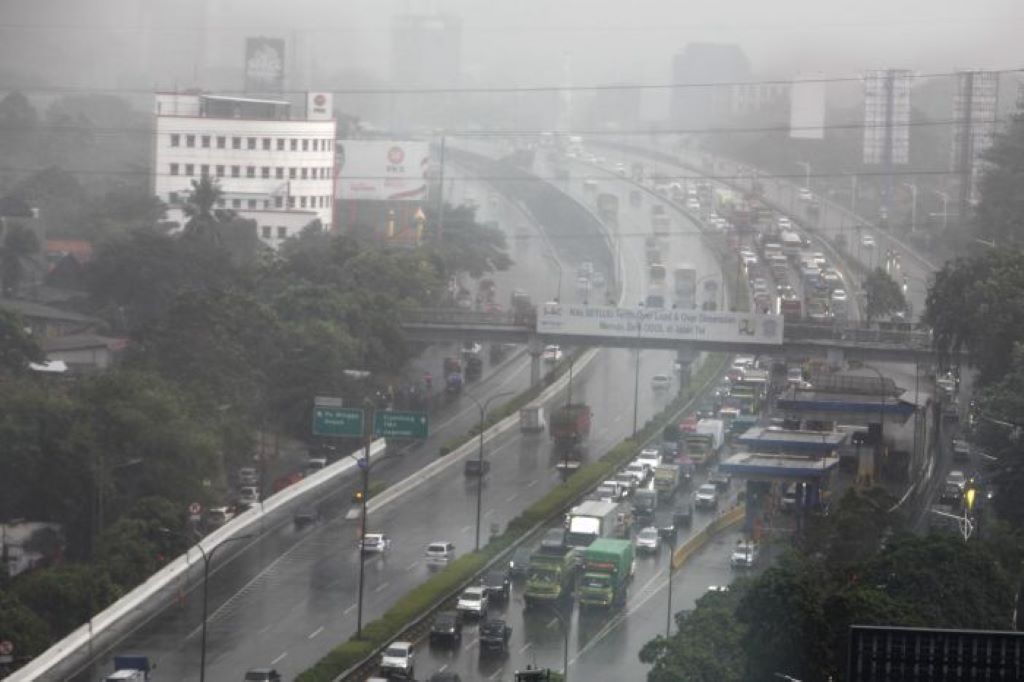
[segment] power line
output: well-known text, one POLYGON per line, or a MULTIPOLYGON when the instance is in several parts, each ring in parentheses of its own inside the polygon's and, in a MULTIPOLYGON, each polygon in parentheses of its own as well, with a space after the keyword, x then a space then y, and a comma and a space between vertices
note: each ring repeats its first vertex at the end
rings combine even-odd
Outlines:
MULTIPOLYGON (((862 82, 865 78, 864 74, 845 76, 811 78, 691 82, 681 83, 613 84, 530 86, 411 88, 404 87, 384 88, 322 88, 338 95, 416 95, 439 94, 504 94, 620 91, 627 92, 751 86, 787 86, 796 83, 835 83, 862 82)), ((25 88, 0 84, 0 91, 14 91, 34 93, 91 93, 114 94, 120 93, 153 94, 153 90, 137 88, 92 88, 81 86, 66 86, 54 85, 25 88)), ((960 71, 908 73, 906 79, 923 79, 958 76, 960 71)), ((1007 68, 1003 69, 985 69, 986 73, 995 73, 1000 75, 1022 73, 1024 68, 1007 68)), ((299 90, 281 90, 280 95, 305 95, 309 89, 299 90)), ((244 90, 217 90, 218 94, 229 95, 246 94, 244 90)))

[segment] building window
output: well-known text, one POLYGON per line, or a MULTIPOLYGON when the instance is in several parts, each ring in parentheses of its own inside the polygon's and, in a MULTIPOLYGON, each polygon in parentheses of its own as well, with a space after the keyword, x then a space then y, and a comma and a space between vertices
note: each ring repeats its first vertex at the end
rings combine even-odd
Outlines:
POLYGON ((234 199, 233 198, 232 203, 233 208, 237 209, 241 208, 241 200, 239 199, 234 199))
POLYGON ((289 170, 289 178, 292 179, 296 179, 297 175, 297 169, 294 167, 290 167, 289 170))
POLYGON ((280 151, 284 151, 285 149, 285 139, 283 138, 277 138, 276 145, 277 150, 280 151))
POLYGON ((207 164, 202 164, 200 167, 200 172, 201 176, 205 177, 209 176, 210 166, 207 164))
POLYGON ((280 196, 275 196, 274 200, 274 204, 276 208, 282 208, 283 206, 283 198, 280 196))
POLYGON ((240 177, 240 166, 236 165, 232 165, 231 168, 231 177, 236 178, 240 177))
POLYGON ((242 148, 241 147, 241 138, 239 137, 232 137, 232 148, 237 150, 242 148))
POLYGON ((309 149, 309 140, 307 139, 303 139, 302 142, 302 151, 308 151, 309 149))
POLYGON ((222 136, 217 136, 216 141, 216 146, 218 149, 222 149, 226 148, 226 137, 222 136))
POLYGON ((272 235, 272 230, 271 226, 265 225, 261 226, 262 236, 264 239, 270 239, 272 235))
POLYGON ((195 135, 186 135, 186 147, 190 148, 194 148, 196 139, 195 135))
POLYGON ((170 175, 175 176, 179 175, 179 164, 175 163, 171 163, 169 168, 170 172, 170 175))
POLYGON ((329 151, 332 149, 332 141, 329 139, 325 140, 325 141, 327 145, 326 150, 329 151))
POLYGON ((221 198, 219 199, 218 199, 216 203, 219 208, 223 208, 227 205, 225 199, 221 198))
POLYGON ((191 177, 195 174, 195 169, 194 164, 185 164, 185 175, 191 177))
POLYGON ((201 144, 202 148, 209 148, 211 143, 211 136, 207 135, 203 135, 201 138, 201 144))
POLYGON ((269 179, 270 177, 270 167, 262 167, 261 170, 261 177, 265 179, 269 179))
POLYGON ((320 141, 319 139, 314 138, 312 142, 313 144, 313 151, 319 151, 320 149, 319 145, 320 141))
POLYGON ((275 170, 275 177, 278 179, 283 179, 284 177, 284 168, 282 167, 276 167, 275 170))
POLYGON ((301 179, 308 179, 308 169, 304 167, 305 168, 301 168, 301 179))
POLYGON ((216 168, 216 176, 219 177, 223 177, 224 175, 225 170, 225 166, 223 165, 217 165, 216 168))
POLYGON ((180 147, 180 134, 170 134, 170 147, 180 147))
POLYGON ((287 201, 288 205, 288 208, 294 208, 295 206, 295 197, 293 196, 289 196, 287 201))
POLYGON ((247 208, 251 210, 253 210, 257 208, 257 201, 254 199, 251 199, 247 200, 247 208))
POLYGON ((262 149, 267 151, 271 150, 271 138, 262 138, 262 149))
POLYGON ((247 166, 246 169, 246 177, 249 178, 255 178, 255 170, 256 172, 255 166, 247 166))
POLYGON ((301 198, 300 196, 300 208, 306 208, 307 206, 307 200, 306 196, 302 196, 301 198))
POLYGON ((247 150, 255 150, 257 147, 257 143, 256 138, 250 136, 247 140, 247 150))
POLYGON ((171 204, 177 204, 179 200, 179 196, 177 192, 169 192, 168 197, 168 202, 171 204))
POLYGON ((284 226, 278 226, 277 231, 277 235, 279 239, 283 239, 287 238, 287 228, 284 226))
POLYGON ((294 138, 290 140, 290 151, 297 151, 298 147, 298 140, 294 138))
POLYGON ((265 210, 270 208, 270 200, 268 199, 264 199, 263 202, 263 209, 265 209, 265 210))

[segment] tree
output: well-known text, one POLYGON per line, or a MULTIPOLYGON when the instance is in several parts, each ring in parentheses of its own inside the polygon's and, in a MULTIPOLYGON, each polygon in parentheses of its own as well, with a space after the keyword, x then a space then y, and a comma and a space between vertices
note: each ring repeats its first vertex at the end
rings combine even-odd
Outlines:
POLYGON ((0 134, 14 133, 19 136, 32 132, 38 124, 38 114, 35 109, 24 94, 18 91, 11 91, 0 100, 0 134))
POLYGON ((1015 115, 1005 133, 997 135, 994 143, 985 154, 987 165, 979 184, 980 200, 976 209, 974 221, 977 231, 983 238, 994 241, 999 247, 1019 248, 1024 245, 1024 118, 1015 115))
POLYGON ((16 222, 9 225, 4 231, 2 245, 0 245, 0 285, 4 296, 10 297, 18 295, 25 272, 24 261, 37 254, 40 249, 39 240, 35 232, 25 225, 16 222))
POLYGON ((13 593, 17 600, 48 624, 50 641, 58 639, 89 620, 91 615, 114 601, 121 594, 106 572, 84 564, 69 564, 64 566, 32 572, 18 579, 13 586, 13 593))
POLYGON ((981 383, 989 383, 1003 375, 1011 363, 1014 343, 1024 337, 1024 301, 1019 294, 1024 288, 1024 259, 1018 249, 987 250, 979 255, 947 262, 938 272, 928 293, 923 320, 932 328, 934 343, 944 366, 961 350, 970 353, 970 362, 979 369, 981 383))
POLYGON ((10 641, 15 646, 15 657, 34 657, 47 649, 51 642, 48 624, 35 612, 19 600, 7 586, 0 584, 0 641, 10 641))
POLYGON ((189 219, 184 226, 184 236, 196 238, 209 243, 220 244, 222 239, 219 229, 220 218, 214 212, 214 208, 223 194, 216 180, 205 174, 198 180, 191 180, 192 191, 188 195, 183 208, 185 214, 189 219))
POLYGON ((427 225, 433 226, 427 233, 426 238, 444 264, 447 273, 467 272, 474 277, 479 277, 486 273, 506 270, 512 265, 512 259, 508 256, 505 235, 500 229, 478 223, 476 219, 476 208, 468 205, 457 206, 445 205, 443 229, 439 241, 430 241, 437 237, 438 221, 434 211, 430 208, 426 211, 427 225))
POLYGON ((867 297, 866 316, 869 321, 906 309, 906 301, 900 287, 885 270, 880 267, 869 273, 864 282, 864 287, 867 297))
POLYGON ((25 324, 17 314, 9 311, 0 309, 0 375, 15 375, 24 373, 28 368, 29 362, 41 362, 45 357, 41 349, 36 342, 25 330, 25 324))

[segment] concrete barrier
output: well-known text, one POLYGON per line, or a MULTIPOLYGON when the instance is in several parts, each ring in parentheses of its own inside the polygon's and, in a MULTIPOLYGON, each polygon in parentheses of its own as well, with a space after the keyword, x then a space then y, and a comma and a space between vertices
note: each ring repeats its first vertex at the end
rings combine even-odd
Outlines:
POLYGON ((709 540, 718 533, 735 525, 744 518, 745 506, 741 504, 730 509, 717 517, 700 531, 689 538, 674 551, 672 558, 673 571, 682 566, 694 554, 705 546, 709 540))

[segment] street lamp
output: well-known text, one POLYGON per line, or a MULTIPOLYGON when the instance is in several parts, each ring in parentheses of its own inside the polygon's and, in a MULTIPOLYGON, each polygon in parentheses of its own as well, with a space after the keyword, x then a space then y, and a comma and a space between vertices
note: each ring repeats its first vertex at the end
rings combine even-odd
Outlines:
POLYGON ((941 198, 943 203, 942 218, 942 227, 944 233, 947 230, 948 222, 948 207, 949 197, 946 193, 933 189, 932 192, 941 198))
POLYGON ((481 404, 477 398, 472 395, 466 394, 477 406, 480 412, 479 432, 478 469, 478 485, 476 512, 475 551, 479 551, 480 547, 480 534, 482 505, 483 469, 484 425, 487 409, 492 401, 498 398, 513 395, 515 391, 504 391, 491 396, 481 404))
POLYGON ((809 162, 801 161, 795 161, 796 165, 801 166, 805 171, 805 179, 804 188, 810 190, 810 185, 811 165, 809 162))
POLYGON ((563 270, 561 262, 557 258, 550 254, 544 253, 543 257, 553 263, 556 267, 558 271, 558 279, 557 292, 555 300, 557 302, 561 301, 563 274, 563 270))
MULTIPOLYGON (((247 534, 224 539, 207 552, 200 541, 194 546, 199 549, 204 561, 203 580, 203 598, 201 640, 200 682, 205 682, 205 665, 207 641, 208 597, 208 585, 210 565, 217 550, 230 543, 250 539, 255 536, 247 534)), ((167 528, 158 529, 164 533, 178 536, 184 538, 184 534, 167 528)))
MULTIPOLYGON (((364 546, 367 527, 367 508, 369 488, 369 478, 371 466, 370 456, 373 437, 373 425, 376 406, 370 398, 364 397, 363 404, 370 406, 367 415, 364 455, 361 461, 357 458, 357 462, 362 473, 361 510, 360 535, 358 551, 359 557, 359 567, 357 613, 357 628, 356 639, 361 638, 361 629, 362 623, 365 567, 364 546)), ((368 378, 368 373, 362 378, 368 378)))
POLYGON ((916 232, 917 201, 918 187, 913 183, 903 183, 911 192, 912 197, 911 216, 911 231, 916 232))
POLYGON ((675 528, 673 528, 673 533, 669 539, 671 550, 669 555, 668 578, 668 590, 667 603, 666 624, 665 635, 666 641, 669 637, 671 632, 672 614, 672 600, 674 564, 674 556, 676 548, 676 543, 675 528))
POLYGON ((637 311, 637 345, 636 352, 635 373, 634 398, 633 421, 632 437, 635 438, 638 427, 638 405, 639 383, 640 351, 641 351, 639 342, 642 330, 642 323, 646 317, 641 311, 637 311))
POLYGON ((559 609, 557 603, 553 603, 551 607, 551 611, 562 626, 564 636, 563 651, 563 682, 568 682, 569 678, 568 671, 568 667, 569 663, 568 659, 570 632, 571 623, 569 618, 565 617, 559 609))

